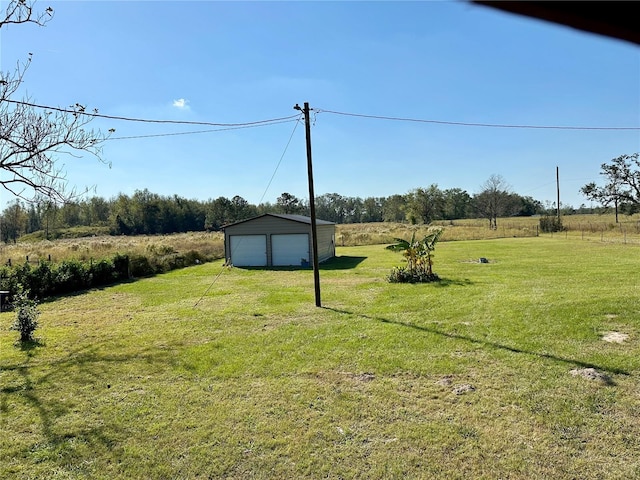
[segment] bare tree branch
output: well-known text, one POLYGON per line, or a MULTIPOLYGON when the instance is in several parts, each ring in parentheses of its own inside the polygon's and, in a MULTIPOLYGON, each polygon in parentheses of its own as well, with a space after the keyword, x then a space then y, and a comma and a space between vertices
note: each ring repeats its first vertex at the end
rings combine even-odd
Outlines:
POLYGON ((42 12, 38 12, 34 11, 34 7, 35 1, 19 0, 11 0, 8 4, 3 17, 0 17, 0 28, 9 24, 17 24, 32 23, 43 26, 52 19, 54 12, 52 8, 48 7, 42 12))
MULTIPOLYGON (((65 109, 45 109, 34 106, 30 99, 24 97, 21 101, 13 99, 23 82, 32 59, 31 53, 26 61, 17 63, 13 71, 0 71, 0 170, 5 173, 0 180, 0 185, 14 195, 27 201, 44 196, 55 202, 67 202, 89 190, 78 193, 74 187, 68 192, 66 175, 59 161, 61 154, 79 158, 87 154, 106 164, 102 157, 102 144, 113 130, 105 134, 97 130, 91 130, 86 127, 94 117, 85 113, 87 107, 78 103, 65 109)), ((35 12, 33 0, 14 0, 9 2, 3 17, 0 15, 0 28, 10 24, 33 23, 42 27, 52 18, 53 10, 49 7, 42 12, 35 12)))

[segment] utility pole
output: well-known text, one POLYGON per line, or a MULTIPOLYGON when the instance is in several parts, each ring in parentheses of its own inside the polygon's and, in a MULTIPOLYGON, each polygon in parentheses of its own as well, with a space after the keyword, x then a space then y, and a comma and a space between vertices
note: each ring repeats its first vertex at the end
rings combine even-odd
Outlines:
POLYGON ((297 103, 293 108, 303 112, 305 119, 306 144, 308 179, 309 195, 309 201, 311 220, 313 269, 314 275, 315 303, 316 307, 321 307, 320 282, 319 273, 317 235, 315 203, 312 163, 311 137, 309 107, 309 103, 305 101, 303 109, 297 103))
POLYGON ((556 174, 557 194, 557 215, 558 221, 559 223, 561 218, 560 215, 560 194, 559 173, 559 168, 557 165, 556 170, 556 174))

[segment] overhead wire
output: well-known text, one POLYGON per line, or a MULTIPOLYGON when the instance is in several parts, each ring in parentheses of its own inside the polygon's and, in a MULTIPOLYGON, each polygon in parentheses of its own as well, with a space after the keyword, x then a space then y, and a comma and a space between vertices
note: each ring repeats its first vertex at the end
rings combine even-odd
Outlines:
MULTIPOLYGON (((261 204, 273 180, 288 149, 297 128, 303 115, 302 113, 296 115, 297 119, 292 132, 284 148, 284 150, 279 159, 272 175, 259 201, 261 204)), ((211 283, 203 293, 194 305, 193 308, 197 307, 202 300, 208 293, 217 281, 221 276, 224 270, 224 266, 223 266, 211 283)))
POLYGON ((145 119, 101 114, 96 111, 87 111, 83 106, 81 109, 53 107, 22 101, 4 99, 3 101, 10 103, 48 110, 56 111, 64 113, 84 115, 92 117, 122 121, 145 123, 167 124, 200 125, 226 127, 232 127, 255 126, 262 124, 266 124, 275 122, 295 119, 299 114, 295 114, 290 116, 247 122, 235 123, 220 123, 204 121, 168 120, 145 119))
POLYGON ((297 128, 299 124, 303 114, 298 114, 295 125, 287 143, 281 156, 267 185, 258 203, 262 203, 263 200, 272 182, 273 181, 282 161, 286 153, 297 128))
MULTIPOLYGON (((493 128, 520 129, 538 129, 600 131, 639 131, 640 127, 615 126, 611 127, 598 126, 545 125, 511 124, 499 123, 467 122, 379 115, 339 111, 329 109, 315 108, 314 112, 316 116, 321 113, 325 113, 342 116, 390 121, 420 123, 455 126, 493 128)), ((248 128, 254 126, 264 126, 298 120, 298 114, 255 121, 235 123, 225 123, 205 121, 172 120, 158 119, 149 119, 101 114, 97 110, 87 111, 84 106, 78 104, 68 108, 53 107, 24 101, 5 99, 5 102, 64 113, 85 115, 90 117, 131 122, 161 124, 188 125, 199 125, 221 127, 226 128, 211 131, 221 131, 228 129, 248 128)), ((140 138, 208 133, 209 131, 196 131, 194 132, 183 132, 109 138, 113 140, 140 138)))
POLYGON ((265 123, 254 125, 247 125, 214 129, 183 132, 178 132, 155 134, 141 135, 117 137, 109 137, 105 139, 105 141, 118 140, 141 139, 146 138, 162 137, 175 136, 197 134, 209 133, 234 130, 262 127, 293 122, 298 122, 298 119, 293 119, 276 121, 269 123, 265 123))
POLYGON ((551 125, 530 125, 508 124, 479 123, 425 119, 377 115, 354 113, 337 111, 325 109, 316 109, 317 113, 327 113, 337 115, 372 119, 393 121, 436 124, 443 125, 496 128, 527 129, 545 129, 568 130, 640 130, 640 127, 611 127, 589 126, 573 126, 551 125))
MULTIPOLYGON (((389 116, 348 112, 319 108, 314 108, 315 113, 327 113, 336 115, 393 121, 436 124, 458 126, 494 128, 533 129, 587 130, 640 130, 640 127, 626 127, 616 126, 612 127, 594 126, 546 125, 511 124, 472 122, 451 121, 393 116, 389 116)), ((287 116, 248 122, 232 123, 224 123, 204 121, 169 120, 148 119, 100 114, 95 110, 91 112, 84 109, 64 108, 48 106, 24 101, 5 99, 6 102, 65 113, 80 114, 97 118, 144 123, 168 124, 201 125, 225 127, 241 127, 273 123, 288 120, 292 121, 297 118, 298 114, 287 116)))

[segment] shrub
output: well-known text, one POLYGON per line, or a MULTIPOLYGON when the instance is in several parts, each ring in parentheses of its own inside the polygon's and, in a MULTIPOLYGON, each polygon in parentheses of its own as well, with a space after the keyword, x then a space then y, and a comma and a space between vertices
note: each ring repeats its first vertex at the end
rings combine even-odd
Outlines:
POLYGON ((55 289, 56 275, 53 265, 51 263, 41 260, 35 268, 30 270, 30 274, 27 278, 23 279, 23 283, 28 289, 30 296, 34 297, 43 298, 55 289))
POLYGON ((199 264, 204 263, 208 261, 207 257, 194 250, 190 250, 184 254, 184 262, 186 266, 196 265, 199 264))
POLYGON ((548 215, 540 218, 539 222, 541 231, 547 233, 551 233, 555 232, 564 231, 564 228, 562 224, 562 220, 560 218, 553 216, 548 216, 548 215))
POLYGON ((33 333, 38 325, 38 318, 40 313, 38 309, 36 300, 30 299, 28 295, 28 291, 19 291, 16 295, 13 303, 16 316, 11 329, 20 332, 20 342, 29 342, 34 340, 33 333))
POLYGON ((130 259, 128 255, 117 253, 113 258, 113 264, 117 279, 128 279, 130 276, 129 267, 130 263, 130 259))
POLYGON ((440 279, 438 275, 434 273, 430 273, 423 271, 412 271, 405 267, 394 267, 391 272, 391 273, 387 278, 390 283, 426 283, 440 281, 440 279))
POLYGON ((55 291, 58 293, 69 293, 88 288, 90 285, 90 278, 89 271, 85 263, 75 260, 65 260, 58 265, 56 272, 56 280, 55 291))
POLYGON ((132 255, 129 260, 130 274, 134 277, 141 277, 154 275, 156 271, 152 265, 147 257, 142 255, 132 255))
POLYGON ((92 262, 89 270, 92 286, 107 285, 117 281, 118 274, 114 266, 114 262, 106 258, 94 263, 92 262))

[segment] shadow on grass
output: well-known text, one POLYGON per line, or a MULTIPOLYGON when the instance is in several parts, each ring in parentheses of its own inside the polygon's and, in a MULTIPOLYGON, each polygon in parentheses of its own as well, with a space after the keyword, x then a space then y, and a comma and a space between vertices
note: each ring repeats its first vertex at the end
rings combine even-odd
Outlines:
POLYGON ((37 348, 45 346, 45 344, 40 338, 35 338, 30 340, 24 341, 18 340, 15 345, 22 351, 26 353, 30 357, 34 355, 37 348))
MULTIPOLYGON (((550 354, 531 351, 467 336, 443 331, 436 328, 416 325, 408 323, 348 311, 329 307, 321 307, 339 313, 352 315, 366 319, 399 326, 437 335, 452 339, 465 341, 470 343, 483 345, 492 348, 520 354, 535 356, 541 358, 564 363, 581 368, 592 368, 614 374, 629 375, 629 372, 618 368, 610 368, 574 359, 562 357, 550 354)), ((608 377, 604 379, 606 384, 612 386, 616 384, 608 377)))
MULTIPOLYGON (((39 419, 40 431, 45 442, 37 442, 45 452, 51 454, 53 463, 65 463, 74 456, 74 444, 87 444, 96 448, 100 446, 109 449, 122 433, 115 425, 106 426, 102 425, 95 426, 80 425, 73 427, 58 425, 58 419, 70 414, 72 406, 67 397, 59 393, 51 395, 51 389, 63 388, 69 388, 69 382, 81 388, 92 384, 96 396, 111 389, 110 364, 140 361, 147 363, 169 364, 175 362, 170 349, 160 351, 150 348, 125 354, 104 354, 97 351, 97 347, 84 347, 69 351, 65 357, 47 364, 45 373, 39 375, 42 370, 42 364, 32 364, 34 349, 42 345, 37 340, 18 345, 26 354, 24 361, 10 365, 0 365, 1 380, 0 387, 0 422, 4 423, 17 403, 21 403, 35 411, 33 417, 39 419), (65 454, 59 455, 62 450, 65 454)), ((31 445, 26 445, 24 453, 25 457, 33 453, 31 445)))
POLYGON ((352 256, 336 256, 319 265, 319 270, 346 270, 355 268, 363 261, 368 257, 352 256))
POLYGON ((462 286, 467 286, 474 285, 474 282, 469 279, 454 279, 440 278, 440 280, 434 282, 430 282, 430 284, 437 287, 462 286))
MULTIPOLYGON (((337 256, 319 264, 319 270, 346 270, 355 268, 368 257, 346 256, 337 256)), ((235 266, 233 267, 246 270, 281 271, 313 270, 313 266, 235 266)))

